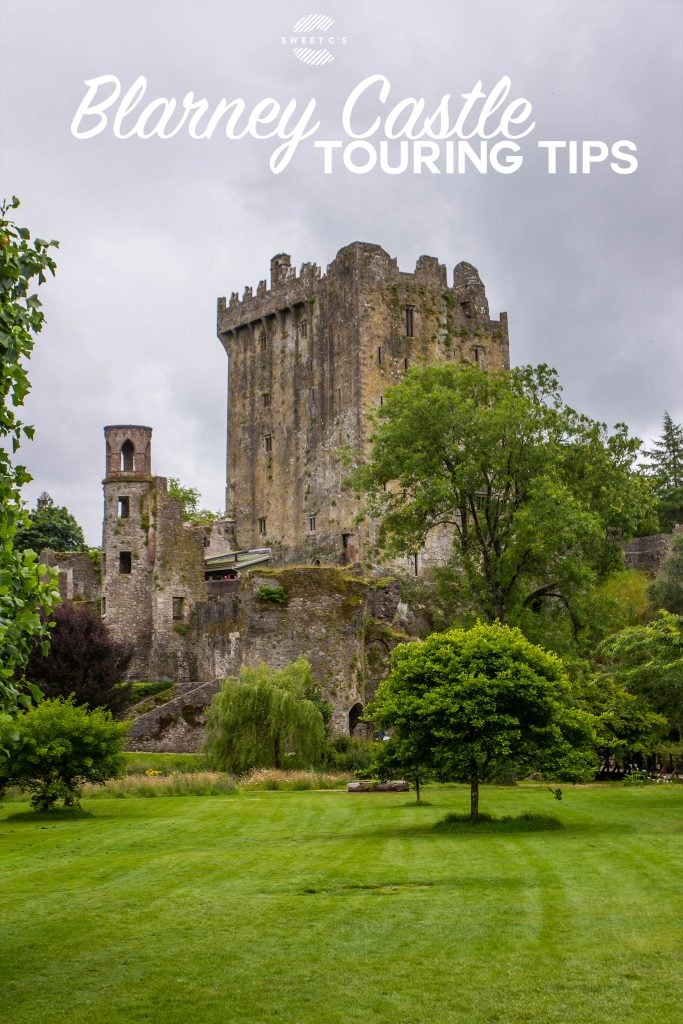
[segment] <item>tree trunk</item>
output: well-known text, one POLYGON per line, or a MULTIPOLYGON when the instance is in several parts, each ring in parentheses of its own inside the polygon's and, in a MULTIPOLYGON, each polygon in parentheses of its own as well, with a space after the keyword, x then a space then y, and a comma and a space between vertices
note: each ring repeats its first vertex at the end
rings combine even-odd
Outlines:
POLYGON ((414 781, 415 785, 416 799, 416 803, 420 804, 421 800, 420 785, 420 780, 417 776, 414 781))
POLYGON ((477 824, 479 817, 479 781, 477 773, 471 776, 471 797, 470 820, 471 825, 477 824))

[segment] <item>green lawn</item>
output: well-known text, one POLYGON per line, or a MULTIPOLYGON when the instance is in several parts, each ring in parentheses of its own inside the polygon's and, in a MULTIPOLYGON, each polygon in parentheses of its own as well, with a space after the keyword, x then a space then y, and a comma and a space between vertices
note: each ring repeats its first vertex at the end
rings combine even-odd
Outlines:
POLYGON ((560 803, 544 788, 483 788, 481 810, 498 814, 551 814, 563 822, 561 830, 511 833, 432 831, 432 825, 449 812, 466 810, 469 793, 462 787, 429 787, 421 809, 405 794, 348 795, 344 792, 251 792, 219 797, 94 800, 84 805, 94 816, 73 820, 37 818, 16 802, 0 806, 0 852, 2 992, 7 1024, 106 1024, 153 1021, 162 1024, 344 1024, 379 1021, 394 1024, 518 1024, 666 1024, 682 1019, 683 867, 683 786, 566 788, 560 803))

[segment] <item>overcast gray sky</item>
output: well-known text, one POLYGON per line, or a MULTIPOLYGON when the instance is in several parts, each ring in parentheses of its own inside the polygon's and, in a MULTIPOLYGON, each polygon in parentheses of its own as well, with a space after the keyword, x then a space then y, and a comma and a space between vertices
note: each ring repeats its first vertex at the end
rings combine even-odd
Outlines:
POLYGON ((540 2, 268 2, 213 0, 1 0, 0 171, 2 193, 22 198, 17 220, 40 236, 60 239, 58 276, 42 291, 47 321, 31 362, 32 393, 25 417, 37 427, 36 441, 21 453, 35 480, 25 493, 31 504, 43 489, 75 513, 92 545, 100 542, 105 423, 131 422, 152 425, 154 471, 198 487, 208 508, 223 508, 225 479, 226 357, 215 335, 216 298, 266 278, 270 257, 279 251, 326 267, 340 247, 356 239, 379 243, 409 271, 420 254, 435 255, 451 269, 462 259, 476 264, 487 288, 492 315, 509 312, 512 363, 547 362, 558 369, 569 403, 610 424, 624 420, 639 437, 657 435, 664 409, 683 421, 683 130, 683 4, 672 0, 540 2), (524 164, 514 173, 352 173, 339 165, 327 176, 315 140, 344 140, 341 111, 352 88, 375 73, 386 76, 392 87, 384 108, 375 89, 359 111, 368 123, 406 97, 425 97, 427 114, 449 93, 455 112, 478 80, 486 92, 504 75, 511 78, 510 99, 524 97, 532 105, 533 132, 520 142, 524 164), (220 99, 297 101, 297 117, 312 98, 320 127, 277 176, 268 165, 277 140, 227 140, 222 130, 202 141, 181 130, 173 139, 116 138, 111 125, 91 139, 75 139, 69 128, 91 78, 116 75, 124 93, 141 74, 148 82, 141 108, 158 97, 207 97, 212 111, 220 99), (548 173, 538 140, 634 141, 639 165, 635 174, 614 174, 606 160, 588 174, 548 173), (334 60, 316 67, 297 58, 288 40, 298 19, 315 13, 335 20, 325 32, 334 60))

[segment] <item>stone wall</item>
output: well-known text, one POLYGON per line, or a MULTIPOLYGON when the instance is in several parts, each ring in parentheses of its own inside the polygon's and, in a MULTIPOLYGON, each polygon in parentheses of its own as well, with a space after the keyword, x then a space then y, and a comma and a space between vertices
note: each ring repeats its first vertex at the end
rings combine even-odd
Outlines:
POLYGON ((48 566, 58 568, 58 584, 61 600, 76 603, 80 602, 99 605, 101 595, 99 566, 95 565, 88 552, 56 552, 49 550, 43 550, 40 555, 40 562, 48 566))
MULTIPOLYGON (((241 667, 265 664, 278 669, 303 655, 311 662, 314 680, 333 708, 332 728, 335 733, 363 735, 366 727, 356 721, 388 670, 390 652, 396 645, 411 639, 402 629, 397 617, 400 599, 397 581, 362 580, 334 567, 303 567, 253 571, 238 581, 210 583, 208 600, 196 605, 185 641, 188 660, 195 660, 199 678, 215 680, 238 675, 241 667), (274 592, 284 596, 284 604, 271 600, 274 592)), ((196 690, 189 684, 170 702, 143 715, 129 736, 128 749, 184 750, 199 749, 203 719, 199 712, 216 690, 218 684, 203 683, 196 690)))
POLYGON ((626 567, 630 569, 638 569, 655 575, 670 551, 673 538, 673 534, 659 534, 634 539, 624 546, 624 556, 626 567))
POLYGON ((199 751, 203 745, 206 709, 212 697, 219 690, 219 684, 214 681, 199 683, 194 687, 185 691, 171 701, 138 717, 130 728, 126 741, 126 750, 134 751, 193 753, 199 751))
POLYGON ((253 666, 264 663, 278 669, 302 655, 311 661, 315 680, 323 695, 333 706, 333 729, 346 734, 349 730, 349 713, 356 704, 365 705, 378 682, 378 672, 384 671, 375 650, 368 661, 368 635, 376 643, 381 632, 381 649, 386 650, 409 638, 392 624, 395 620, 400 598, 396 581, 374 582, 360 579, 334 567, 294 567, 251 572, 239 582, 239 589, 211 599, 196 610, 194 622, 198 672, 201 678, 221 678, 238 673, 241 666, 253 666), (281 588, 285 602, 281 605, 268 597, 273 588, 281 588))

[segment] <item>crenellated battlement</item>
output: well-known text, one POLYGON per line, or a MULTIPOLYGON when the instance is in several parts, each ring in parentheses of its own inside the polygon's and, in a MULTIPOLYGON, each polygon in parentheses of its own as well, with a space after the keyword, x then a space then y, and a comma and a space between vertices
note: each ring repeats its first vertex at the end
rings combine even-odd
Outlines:
POLYGON ((265 279, 258 282, 255 295, 252 286, 245 286, 241 299, 238 292, 232 292, 228 301, 225 297, 218 299, 218 333, 229 331, 243 324, 260 320, 309 301, 321 278, 321 269, 314 263, 306 262, 302 264, 298 276, 289 254, 279 253, 271 259, 270 289, 265 279))
POLYGON ((476 267, 466 262, 456 264, 450 285, 446 265, 433 256, 420 255, 412 272, 399 270, 398 261, 377 244, 356 241, 340 249, 324 274, 316 263, 303 262, 298 275, 288 253, 278 253, 270 260, 270 288, 266 279, 259 281, 255 293, 252 286, 246 285, 240 298, 239 292, 232 292, 228 301, 225 297, 218 299, 217 327, 219 336, 231 332, 244 325, 254 324, 311 302, 328 286, 350 274, 360 281, 375 284, 427 287, 452 294, 452 307, 458 317, 489 322, 489 310, 484 287, 476 267))

